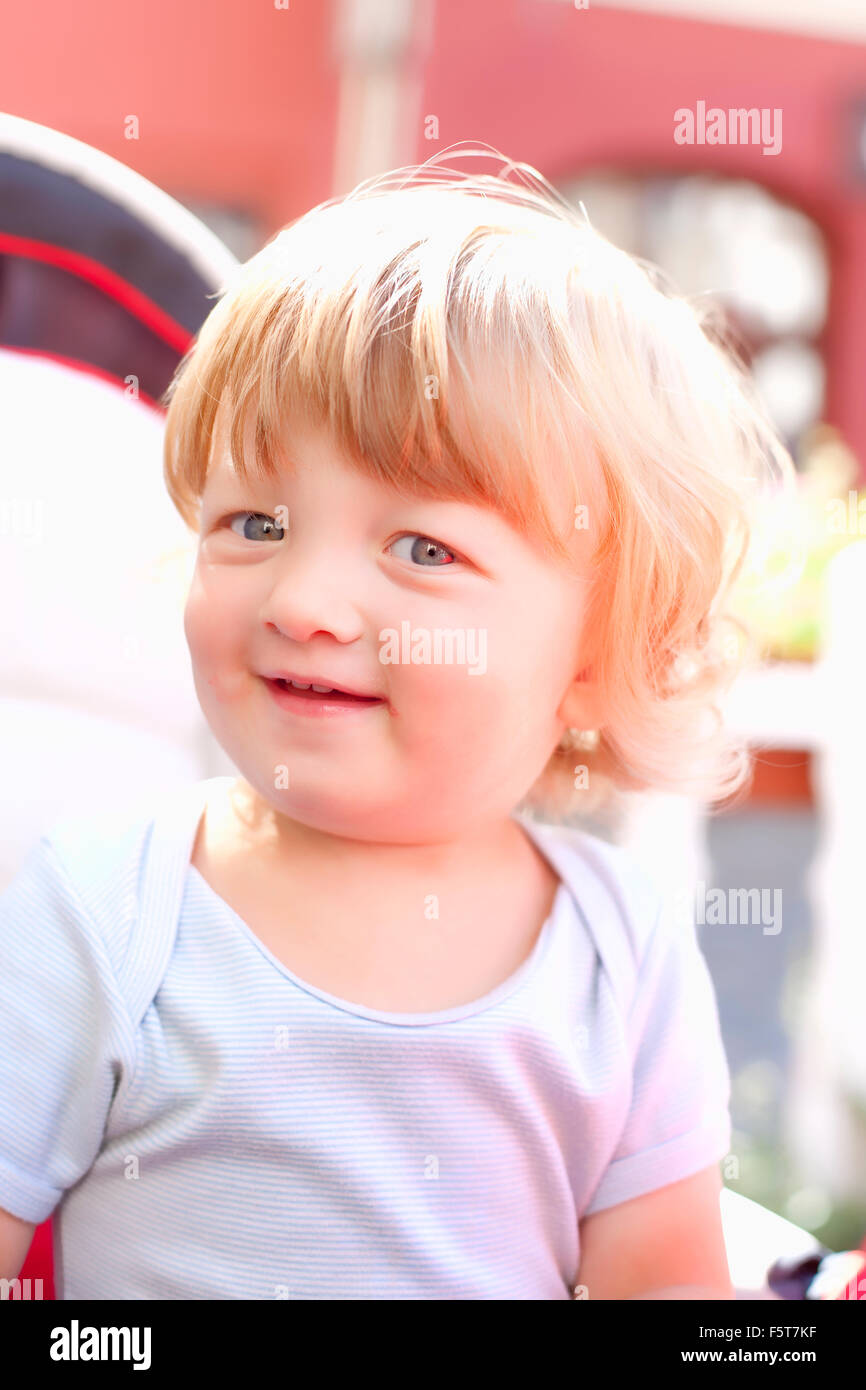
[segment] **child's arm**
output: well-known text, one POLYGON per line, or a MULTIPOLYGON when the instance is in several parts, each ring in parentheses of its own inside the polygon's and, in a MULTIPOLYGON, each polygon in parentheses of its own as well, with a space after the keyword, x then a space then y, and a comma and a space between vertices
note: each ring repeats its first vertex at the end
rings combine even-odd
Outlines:
POLYGON ((721 1175, 716 1163, 692 1176, 588 1216, 580 1224, 581 1261, 576 1282, 585 1288, 588 1299, 619 1300, 650 1298, 691 1299, 732 1299, 734 1294, 730 1278, 720 1212, 721 1175))
POLYGON ((0 1279, 13 1280, 17 1278, 27 1255, 36 1227, 36 1223, 23 1220, 13 1215, 4 1209, 0 1209, 0 1279))
POLYGON ((135 1032, 108 948, 120 953, 128 941, 138 904, 118 874, 111 882, 94 865, 102 843, 94 839, 82 877, 73 879, 50 836, 46 833, 33 845, 7 888, 0 895, 0 1017, 4 1029, 0 1052, 0 1276, 26 1256, 33 1228, 50 1216, 66 1192, 88 1172, 100 1150, 113 1097, 135 1067, 135 1032), (99 924, 90 911, 93 900, 102 906, 99 924))

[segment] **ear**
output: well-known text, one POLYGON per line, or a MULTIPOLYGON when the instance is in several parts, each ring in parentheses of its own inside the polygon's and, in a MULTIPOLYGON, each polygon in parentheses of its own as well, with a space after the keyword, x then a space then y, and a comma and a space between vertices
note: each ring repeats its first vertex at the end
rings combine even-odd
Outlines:
POLYGON ((601 728, 603 723, 599 688, 592 676, 591 669, 586 669, 577 675, 565 694, 557 712, 565 728, 572 728, 584 730, 596 730, 601 728))

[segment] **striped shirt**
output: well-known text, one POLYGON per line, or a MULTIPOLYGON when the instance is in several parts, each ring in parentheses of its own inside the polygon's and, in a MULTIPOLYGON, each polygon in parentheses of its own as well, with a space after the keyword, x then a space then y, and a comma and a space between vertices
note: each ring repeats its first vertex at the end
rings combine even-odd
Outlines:
POLYGON ((569 1299, 580 1267, 580 1219, 695 1173, 730 1151, 729 1076, 712 983, 693 927, 676 924, 657 887, 627 852, 584 831, 518 818, 560 877, 553 908, 529 957, 505 983, 474 1002, 431 1014, 387 1013, 331 996, 286 969, 189 862, 198 823, 213 781, 198 782, 156 805, 54 824, 32 848, 0 902, 0 1207, 37 1224, 54 1213, 55 1279, 59 1299, 569 1299))

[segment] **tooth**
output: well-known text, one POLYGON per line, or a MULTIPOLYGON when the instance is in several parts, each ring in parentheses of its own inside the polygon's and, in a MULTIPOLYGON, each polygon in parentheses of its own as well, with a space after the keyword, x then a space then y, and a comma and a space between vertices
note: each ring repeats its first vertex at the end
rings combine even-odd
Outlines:
POLYGON ((314 684, 311 688, 316 692, 321 693, 332 693, 332 688, 326 687, 319 685, 314 684))
POLYGON ((306 690, 310 688, 309 682, 305 684, 298 681, 293 680, 288 683, 296 688, 306 690))

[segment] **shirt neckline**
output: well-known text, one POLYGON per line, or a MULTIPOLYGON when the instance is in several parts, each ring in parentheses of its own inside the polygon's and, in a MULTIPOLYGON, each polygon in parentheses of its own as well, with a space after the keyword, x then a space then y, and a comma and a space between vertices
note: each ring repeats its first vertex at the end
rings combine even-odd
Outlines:
MULTIPOLYGON (((449 1009, 416 1013, 382 1011, 331 994, 309 983, 288 968, 264 943, 241 916, 216 891, 190 861, 187 865, 188 877, 199 885, 199 891, 219 903, 223 911, 279 973, 308 994, 344 1012, 374 1021, 401 1026, 428 1026, 454 1022, 485 1012, 511 996, 537 972, 548 951, 557 921, 565 911, 569 890, 547 848, 543 830, 525 816, 513 814, 513 819, 520 825, 554 870, 559 880, 550 912, 541 929, 531 953, 505 981, 484 995, 449 1009)), ((236 778, 230 775, 201 783, 203 795, 196 814, 189 849, 191 855, 194 835, 206 805, 207 790, 215 781, 230 782, 236 778)))

